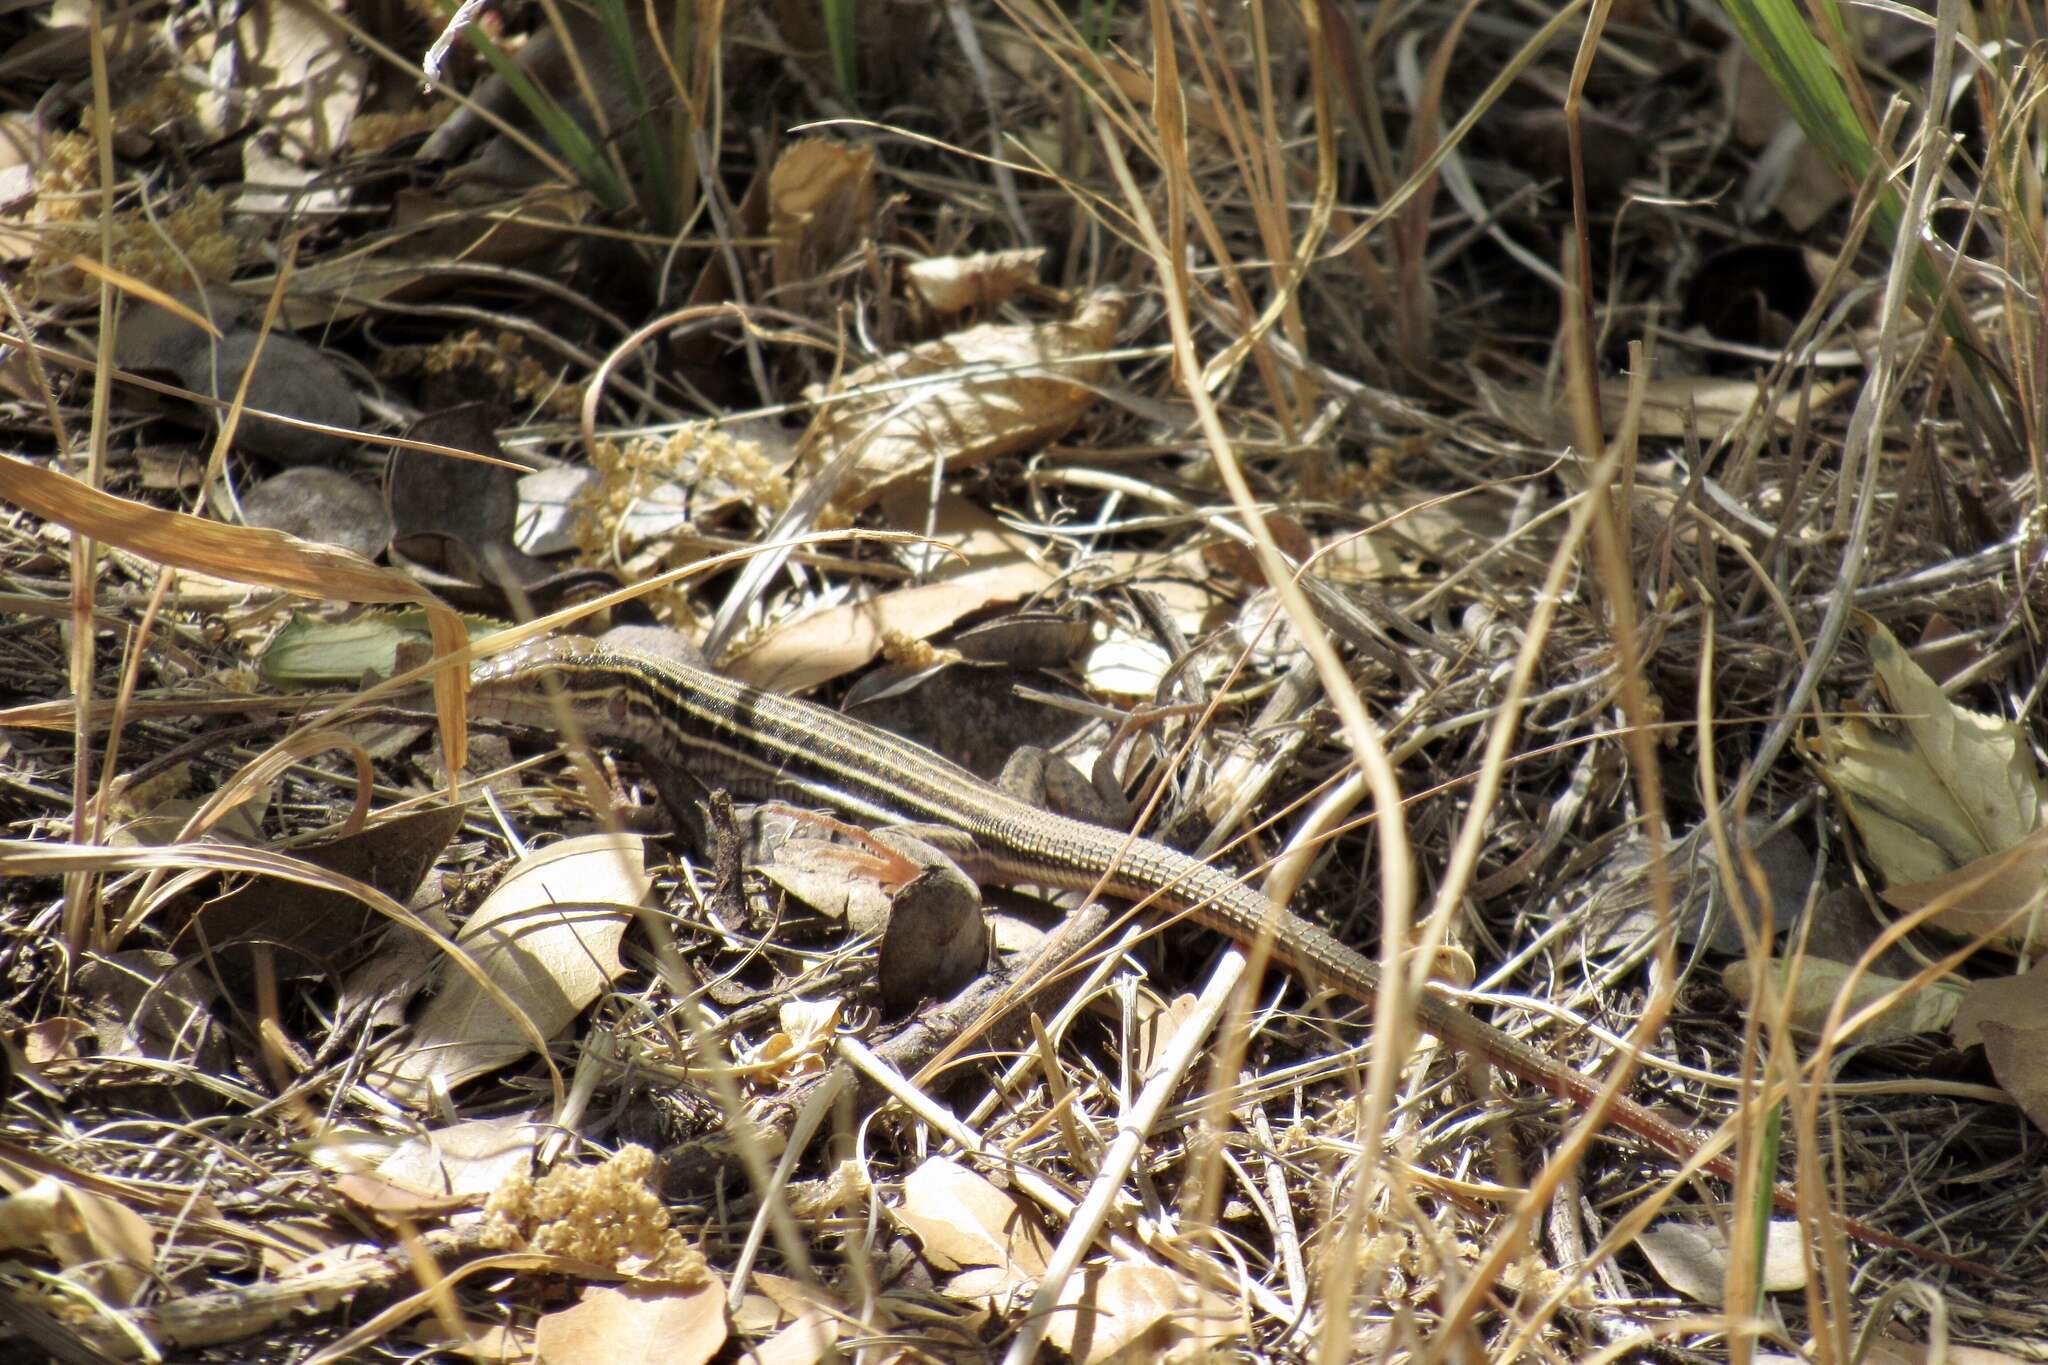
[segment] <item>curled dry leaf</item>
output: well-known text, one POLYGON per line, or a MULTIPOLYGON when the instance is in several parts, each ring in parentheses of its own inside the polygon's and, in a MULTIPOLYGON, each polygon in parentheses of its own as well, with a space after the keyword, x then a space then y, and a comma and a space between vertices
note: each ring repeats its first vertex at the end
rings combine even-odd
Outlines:
POLYGON ((283 0, 257 0, 243 8, 231 34, 238 71, 232 87, 240 107, 222 110, 214 101, 216 133, 252 117, 261 125, 257 134, 243 139, 245 185, 238 205, 244 212, 289 214, 338 209, 347 201, 348 177, 329 179, 320 173, 342 154, 348 131, 367 89, 368 59, 352 50, 350 34, 322 5, 283 0))
MULTIPOLYGON (((1215 571, 1233 576, 1259 587, 1268 586, 1264 568, 1253 549, 1233 539, 1211 542, 1202 549, 1202 559, 1215 571)), ((1290 515, 1272 513, 1265 516, 1265 525, 1280 550, 1298 563, 1306 563, 1315 549, 1314 540, 1302 523, 1290 515)))
POLYGON ((857 462, 833 497, 833 510, 848 516, 870 505, 891 483, 927 475, 941 459, 949 472, 972 468, 999 457, 1035 448, 1062 435, 1085 413, 1108 366, 1099 354, 1111 344, 1126 309, 1120 296, 1105 292, 1089 297, 1071 321, 1042 325, 982 324, 892 355, 845 375, 827 402, 800 444, 802 468, 814 474, 856 444, 857 462))
POLYGON ((743 1063, 752 1077, 768 1081, 808 1078, 821 1073, 839 1021, 842 1002, 835 998, 822 1001, 796 1000, 782 1006, 779 1015, 780 1028, 747 1057, 743 1063))
MULTIPOLYGON (((567 840, 524 859, 474 913, 455 940, 525 1013, 541 1037, 551 1037, 576 1017, 623 969, 617 951, 634 908, 645 902, 652 884, 644 869, 644 842, 636 836, 601 834, 567 840)), ((416 1103, 424 1099, 432 1082, 453 1086, 519 1060, 530 1050, 524 1033, 469 975, 444 962, 440 965, 447 982, 420 1017, 409 1046, 370 1078, 398 1099, 416 1103)))
POLYGON ((774 239, 770 275, 778 291, 795 291, 800 300, 806 286, 854 247, 869 230, 874 216, 875 151, 871 146, 855 147, 832 139, 818 138, 797 142, 782 152, 770 174, 768 184, 769 234, 774 239))
POLYGON ((909 265, 904 271, 905 283, 926 307, 937 313, 960 313, 971 309, 984 311, 1000 305, 1026 284, 1036 279, 1047 251, 1041 247, 929 259, 909 265))
MULTIPOLYGON (((1053 575, 1034 558, 1030 541, 963 499, 950 494, 941 499, 931 534, 958 552, 939 561, 935 581, 811 614, 769 633, 743 654, 724 660, 722 670, 738 680, 787 692, 802 692, 867 664, 895 639, 926 640, 971 614, 1042 591, 1053 583, 1053 575)), ((891 500, 884 510, 892 524, 903 524, 914 514, 891 500)))
POLYGON ((1083 675, 1090 690, 1100 695, 1114 696, 1149 702, 1156 699, 1167 675, 1175 664, 1171 654, 1157 641, 1117 627, 1090 651, 1083 667, 1083 675))
POLYGON ((243 498, 243 510, 249 524, 279 530, 306 539, 335 544, 371 559, 380 553, 392 534, 389 517, 375 491, 335 469, 310 466, 287 470, 261 483, 243 498))
POLYGON ((361 420, 360 402, 344 371, 319 348, 287 332, 275 331, 266 336, 257 328, 235 330, 214 344, 202 337, 175 368, 184 387, 228 402, 234 398, 245 372, 253 366, 237 431, 238 445, 282 463, 303 464, 335 458, 354 444, 349 437, 288 426, 259 414, 270 413, 332 428, 354 428, 361 420))
POLYGON ((9 1192, 0 1202, 0 1247, 46 1256, 106 1302, 129 1303, 153 1273, 155 1262, 154 1236, 148 1223, 136 1212, 112 1198, 10 1162, 0 1161, 0 1185, 9 1192))
POLYGON ((1877 679, 1896 718, 1883 727, 1858 717, 1826 729, 1807 745, 1822 774, 1855 825, 1867 853, 1889 885, 1930 881, 1987 855, 2012 847, 2038 829, 2047 786, 2036 769, 2025 732, 2011 722, 1954 705, 1877 620, 1859 613, 1877 679))
POLYGON ((987 964, 989 934, 983 915, 979 888, 951 858, 901 830, 886 831, 887 842, 917 863, 917 872, 892 892, 887 923, 877 957, 877 973, 884 1009, 893 1014, 905 1012, 924 1000, 948 998, 980 973, 987 964))

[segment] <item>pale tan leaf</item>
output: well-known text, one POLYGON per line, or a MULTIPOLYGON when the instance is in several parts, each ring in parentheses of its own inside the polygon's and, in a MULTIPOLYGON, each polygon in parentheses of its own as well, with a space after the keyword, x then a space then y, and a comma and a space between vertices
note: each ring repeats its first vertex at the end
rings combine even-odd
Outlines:
POLYGON ((829 400, 801 442, 803 469, 815 473, 853 446, 858 461, 833 496, 833 509, 848 516, 869 506, 889 486, 906 479, 928 477, 933 463, 943 460, 948 473, 969 469, 1001 456, 1037 448, 1067 431, 1094 401, 1091 386, 1103 380, 1108 363, 1099 356, 1112 342, 1125 310, 1120 297, 1107 293, 1091 296, 1071 321, 1042 325, 982 324, 892 355, 845 375, 832 393, 851 396, 829 400))
POLYGON ((740 1358, 747 1365, 812 1365, 816 1362, 840 1358, 835 1348, 840 1338, 840 1329, 836 1320, 815 1310, 807 1310, 799 1319, 743 1353, 740 1358))
POLYGON ((1047 1331, 1047 1340, 1083 1365, 1099 1365, 1112 1359, 1141 1360, 1206 1358, 1219 1342, 1245 1333, 1244 1320, 1221 1295, 1210 1292, 1159 1265, 1122 1262, 1090 1267, 1069 1279, 1047 1331))
MULTIPOLYGON (((1798 964, 1796 982, 1793 978, 1793 965, 1779 958, 1770 963, 1778 992, 1793 990, 1788 1022, 1795 1032, 1810 1039, 1820 1036, 1836 999, 1846 985, 1851 970, 1847 965, 1820 958, 1809 958, 1798 964)), ((1961 998, 1961 989, 1944 983, 1935 983, 1909 994, 1865 1025, 1856 1035, 1858 1043, 1878 1043, 1946 1029, 1954 1017, 1961 998)), ((1903 984, 1900 980, 1867 972, 1856 978, 1844 1019, 1903 984)), ((1727 966, 1722 976, 1727 989, 1739 1000, 1753 999, 1754 966, 1746 959, 1727 966)))
POLYGON ((856 246, 871 227, 874 216, 875 152, 873 146, 854 146, 824 137, 792 143, 777 159, 768 180, 769 232, 774 241, 770 273, 778 290, 788 291, 813 280, 856 246))
POLYGON ((2010 722, 1955 706, 1876 619, 1860 614, 1876 675, 1896 718, 1883 727, 1857 717, 1827 729, 1807 745, 1821 771, 1854 822, 1869 854, 1889 885, 1933 880, 1963 865, 2016 844, 2038 828, 2045 790, 2023 731, 2010 722))
POLYGON ((380 1176, 438 1196, 488 1195, 515 1166, 529 1162, 544 1128, 529 1117, 512 1116, 467 1121, 426 1131, 402 1141, 375 1168, 380 1176))
POLYGON ((460 1342, 448 1342, 437 1319, 428 1318, 413 1326, 416 1339, 436 1345, 443 1351, 452 1352, 485 1365, 539 1365, 532 1328, 493 1324, 486 1326, 470 1323, 470 1335, 460 1342))
POLYGON ((985 311, 1003 303, 1024 285, 1036 279, 1047 250, 1041 247, 929 259, 911 264, 903 272, 906 284, 927 307, 938 313, 955 313, 973 309, 985 311))
POLYGON ((665 1284, 592 1285, 575 1307, 542 1316, 535 1330, 538 1355, 548 1365, 691 1365, 711 1359, 724 1344, 727 1335, 723 1286, 714 1279, 688 1288, 665 1284))
MULTIPOLYGON (((720 669, 738 680, 784 692, 800 693, 869 664, 891 639, 927 640, 970 614, 1025 598, 1051 585, 1054 576, 1031 556, 1031 543, 961 497, 942 497, 930 534, 958 553, 940 558, 933 582, 809 615, 768 633, 744 653, 723 661, 720 669)), ((894 524, 923 525, 922 499, 889 502, 887 519, 894 524)))
POLYGON ((1118 628, 1091 649, 1082 670, 1087 686, 1095 693, 1145 701, 1153 700, 1174 662, 1170 653, 1155 640, 1118 628))
POLYGON ((751 1078, 767 1081, 779 1081, 821 1074, 839 1021, 842 1003, 837 997, 821 1001, 792 1000, 779 1010, 780 1028, 744 1057, 742 1064, 751 1078))
POLYGON ((1980 857, 1948 873, 1927 880, 1890 886, 1880 894, 1885 902, 1910 914, 1935 906, 1926 923, 1954 935, 1972 937, 1993 933, 1995 942, 2034 950, 2048 948, 2048 830, 2039 830, 2005 849, 1980 857))
MULTIPOLYGON (((598 834, 563 841, 523 860, 474 913, 457 938, 483 971, 522 1011, 534 1032, 549 1038, 567 1025, 623 970, 617 950, 635 907, 644 903, 652 887, 644 869, 644 842, 636 836, 598 834)), ((528 1033, 466 975, 452 976, 421 1015, 408 1047, 370 1078, 397 1098, 413 1103, 425 1098, 432 1080, 452 1086, 515 1062, 529 1052, 528 1033)))
POLYGON ((326 164, 339 156, 350 124, 367 88, 368 59, 353 51, 347 31, 315 0, 257 0, 244 8, 232 32, 238 66, 235 92, 253 108, 237 108, 229 117, 244 118, 251 112, 264 123, 282 151, 303 164, 326 164))
MULTIPOLYGON (((1637 1236, 1636 1243, 1661 1278, 1674 1289, 1699 1303, 1721 1304, 1729 1256, 1726 1234, 1717 1226, 1670 1222, 1649 1227, 1637 1236)), ((1796 1221, 1779 1220, 1769 1223, 1759 1286, 1766 1292, 1793 1292, 1805 1287, 1804 1230, 1796 1221)))
POLYGON ((1958 1048, 1982 1044, 1994 1075, 2036 1127, 2048 1132, 2048 961, 2042 961, 2022 976, 1982 980, 1968 987, 1951 1032, 1958 1048))
POLYGON ((33 1173, 10 1162, 0 1166, 0 1182, 11 1192, 0 1200, 0 1247, 45 1255, 105 1300, 128 1303, 152 1275, 155 1262, 154 1235, 147 1221, 121 1202, 50 1175, 33 1173))
POLYGON ((36 117, 24 112, 10 111, 0 115, 0 261, 15 262, 34 256, 42 239, 41 234, 17 225, 40 223, 43 210, 35 192, 46 154, 46 143, 37 126, 36 117))
POLYGON ((1017 1197, 1000 1190, 983 1177, 950 1159, 932 1157, 907 1176, 895 1215, 920 1238, 927 1257, 941 1270, 963 1267, 991 1267, 1033 1279, 1043 1273, 1051 1246, 1040 1229, 1034 1209, 1017 1197))

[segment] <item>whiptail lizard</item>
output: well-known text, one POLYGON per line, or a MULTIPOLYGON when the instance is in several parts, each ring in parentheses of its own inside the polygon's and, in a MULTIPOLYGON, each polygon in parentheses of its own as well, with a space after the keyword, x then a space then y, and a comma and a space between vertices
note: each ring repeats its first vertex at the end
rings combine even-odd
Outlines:
MULTIPOLYGON (((1378 964, 1219 869, 1159 843, 1037 809, 916 744, 822 707, 752 687, 682 662, 559 636, 480 664, 472 675, 472 713, 549 730, 568 712, 588 735, 634 749, 679 820, 692 821, 695 796, 721 786, 740 798, 814 803, 859 820, 943 826, 967 835, 974 851, 960 862, 963 870, 983 883, 1106 892, 1188 917, 1245 945, 1263 941, 1276 961, 1308 980, 1370 1003, 1381 986, 1378 964)), ((1458 1049, 1579 1105, 1595 1103, 1599 1083, 1439 996, 1424 993, 1414 1001, 1417 1025, 1458 1049)), ((1622 1096, 1608 1109, 1609 1122, 1684 1160, 1700 1146, 1694 1134, 1622 1096)), ((1910 1243, 1849 1218, 1843 1230, 1864 1241, 1956 1267, 1985 1271, 1982 1265, 1910 1243)), ((1727 1180, 1735 1176, 1728 1159, 1716 1156, 1703 1168, 1727 1180)), ((1797 1211, 1795 1196, 1779 1187, 1778 1205, 1797 1211)))

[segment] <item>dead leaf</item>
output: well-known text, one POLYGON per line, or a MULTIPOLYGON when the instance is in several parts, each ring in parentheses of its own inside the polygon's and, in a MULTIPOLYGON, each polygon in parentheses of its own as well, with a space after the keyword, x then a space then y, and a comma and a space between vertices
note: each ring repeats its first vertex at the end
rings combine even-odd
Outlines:
POLYGON ((2036 950, 2048 946, 2048 829, 2033 833, 2012 846, 1974 860, 1945 875, 1920 882, 1892 886, 1880 893, 1885 902, 1905 912, 1914 913, 1939 904, 1926 923, 1957 936, 1998 935, 1994 941, 2010 946, 2036 950))
MULTIPOLYGON (((277 949, 276 964, 286 977, 324 974, 339 961, 360 953, 366 936, 383 922, 383 916, 351 895, 302 883, 268 878, 242 882, 201 909, 174 941, 184 951, 203 941, 211 951, 256 941, 277 949)), ((292 851, 301 860, 369 884, 399 902, 408 902, 438 857, 462 826, 464 807, 436 804, 292 851)), ((248 948, 226 955, 230 966, 246 966, 248 948)))
POLYGON ((1826 729, 1806 747, 1856 827, 1867 854, 1890 885, 1931 881, 1981 857, 2012 847, 2037 829, 2047 788, 2036 769, 2025 731, 2014 723, 1955 706, 1877 620, 1859 612, 1877 679, 1896 718, 1884 727, 1857 717, 1826 729))
POLYGON ((949 314, 973 310, 985 312, 1004 303, 1020 288, 1036 279, 1047 252, 1043 247, 927 259, 907 266, 902 273, 907 286, 929 310, 949 314))
POLYGON ((948 473, 970 469, 1001 456, 1036 448, 1067 432, 1094 402, 1091 387, 1104 379, 1108 363, 1099 356, 1112 342, 1125 310, 1121 297, 1100 292, 1090 297, 1071 321, 1041 325, 982 324, 889 356, 845 375, 830 395, 800 445, 802 469, 813 474, 853 446, 858 459, 830 503, 840 515, 851 515, 869 506, 890 484, 928 476, 934 463, 942 460, 948 473))
MULTIPOLYGON (((1640 415, 1640 435, 1655 437, 1681 438, 1695 428, 1702 440, 1716 440, 1748 419, 1765 397, 1758 381, 1749 378, 1731 379, 1703 375, 1648 380, 1640 415)), ((1778 398, 1768 412, 1770 427, 1787 432, 1801 419, 1802 410, 1809 415, 1824 411, 1853 389, 1854 380, 1845 378, 1804 391, 1795 386, 1778 398)), ((1620 429, 1629 400, 1628 385, 1602 384, 1602 421, 1611 435, 1620 429)))
POLYGON ((872 227, 875 210, 875 149, 870 145, 857 147, 825 137, 794 142, 780 155, 770 173, 768 185, 769 233, 774 242, 771 258, 771 279, 779 293, 774 302, 801 310, 816 287, 817 279, 856 246, 872 227))
MULTIPOLYGON (((1210 542, 1202 548, 1203 561, 1214 571, 1232 576, 1258 587, 1268 586, 1265 571, 1253 549, 1233 539, 1210 542)), ((1279 513, 1270 513, 1265 516, 1265 526, 1281 551, 1298 563, 1307 563, 1315 549, 1314 541, 1305 527, 1294 517, 1279 513)))
POLYGON ((836 998, 820 1001, 795 1000, 783 1005, 779 1012, 780 1028, 768 1037, 742 1061, 749 1077, 760 1080, 780 1081, 810 1077, 821 1074, 839 1022, 843 1002, 836 998))
POLYGON ((353 50, 349 34, 319 0, 258 0, 244 8, 229 35, 236 68, 232 99, 205 94, 200 101, 202 115, 218 135, 230 124, 252 124, 252 134, 239 139, 244 183, 235 205, 244 214, 302 218, 310 214, 334 214, 346 207, 352 195, 352 178, 327 173, 345 151, 349 129, 367 93, 368 59, 353 50))
POLYGON ((508 1173, 530 1161, 545 1126, 529 1116, 510 1116, 468 1121, 429 1130, 403 1141, 375 1168, 378 1176, 438 1197, 486 1195, 500 1185, 508 1173))
POLYGON ((1982 1043, 1993 1074, 2037 1128, 2048 1133, 2048 961, 2043 961, 2021 976, 1979 981, 1967 989, 1951 1032, 1958 1048, 1982 1043))
POLYGON ((1052 1247, 1040 1228, 1035 1210, 1015 1195, 1005 1193, 965 1166, 946 1158, 929 1158, 906 1178, 895 1216, 920 1238, 927 1258, 941 1271, 969 1267, 997 1267, 1014 1274, 1018 1282, 1036 1280, 1043 1272, 1052 1247))
POLYGON ((891 1017, 908 1011, 924 1000, 949 998, 987 966, 989 932, 983 915, 980 889, 951 858, 900 829, 880 832, 876 835, 917 863, 917 872, 890 894, 888 919, 877 955, 877 978, 884 1009, 891 1017))
POLYGON ((1183 992, 1161 1007, 1147 1010, 1139 1019, 1134 1041, 1136 1050, 1134 1073, 1141 1079, 1150 1080, 1179 1032, 1197 1012, 1197 997, 1183 992))
POLYGON ((54 1175, 35 1172, 0 1159, 0 1184, 10 1192, 0 1200, 0 1249, 29 1251, 47 1257, 105 1302, 127 1305, 153 1276, 155 1262, 154 1235, 147 1221, 127 1206, 106 1195, 90 1191, 54 1175))
POLYGON ((303 164, 326 164, 342 154, 347 131, 367 87, 368 59, 352 51, 348 32, 315 0, 257 0, 243 9, 232 32, 237 68, 233 91, 248 107, 224 111, 214 132, 226 132, 225 121, 239 121, 252 115, 278 140, 284 152, 303 164))
POLYGON ((482 1365, 540 1365, 532 1329, 500 1324, 485 1326, 469 1323, 469 1335, 460 1342, 449 1342, 437 1319, 427 1318, 412 1325, 414 1339, 436 1346, 442 1351, 460 1354, 482 1365))
POLYGON ((229 1066, 228 1048, 216 1012, 221 997, 216 977, 199 960, 180 961, 170 953, 152 949, 134 949, 93 956, 80 966, 77 979, 81 998, 94 1020, 99 1050, 102 1056, 168 1060, 212 1074, 229 1066))
POLYGON ((723 1287, 714 1279, 690 1288, 666 1284, 593 1285, 586 1289, 582 1301, 572 1308, 544 1315, 537 1323, 535 1341, 540 1359, 551 1365, 691 1365, 711 1359, 723 1346, 727 1336, 723 1287))
MULTIPOLYGON (((1855 1036, 1858 1043, 1875 1044, 1946 1029, 1956 1014, 1962 995, 1961 988, 1938 982, 1908 994, 1864 1026, 1855 1036)), ((1793 1031, 1808 1039, 1819 1037, 1837 997, 1848 982, 1850 967, 1827 959, 1809 957, 1797 965, 1797 976, 1788 1019, 1793 1031)), ((1868 972, 1857 977, 1844 1018, 1901 986, 1903 981, 1868 972)), ((1754 1000, 1754 966, 1747 959, 1732 963, 1723 971, 1724 986, 1740 1001, 1754 1000)), ((1769 964, 1780 992, 1792 981, 1794 964, 1776 958, 1769 964)))
POLYGON ((839 1324, 835 1319, 814 1309, 807 1309, 798 1319, 758 1344, 743 1351, 740 1358, 745 1365, 812 1365, 816 1362, 840 1358, 835 1349, 840 1338, 839 1324))
MULTIPOLYGON (((634 908, 644 903, 653 885, 645 872, 644 840, 630 835, 595 834, 567 840, 523 859, 464 925, 456 940, 522 1010, 542 1037, 552 1037, 568 1024, 623 970, 617 951, 634 908)), ((525 1036, 467 973, 455 971, 443 960, 440 968, 447 981, 419 1018, 409 1046, 370 1079, 406 1103, 422 1102, 432 1082, 453 1086, 515 1062, 530 1051, 525 1036)))
POLYGON ((1097 1365, 1113 1359, 1140 1360, 1208 1358, 1220 1341, 1245 1334, 1246 1324, 1224 1297, 1194 1284, 1162 1266, 1121 1261, 1107 1266, 1090 1266, 1070 1279, 1053 1313, 1046 1339, 1082 1365, 1097 1365))
MULTIPOLYGON (((351 437, 304 429, 273 420, 261 414, 272 414, 333 428, 354 429, 362 420, 361 404, 346 372, 326 352, 286 331, 273 331, 266 336, 257 327, 233 329, 215 343, 201 336, 175 367, 179 382, 187 389, 228 402, 234 398, 245 374, 253 366, 236 432, 237 447, 286 464, 306 464, 335 459, 355 445, 351 437)), ((212 409, 216 421, 226 416, 223 409, 212 409)))
POLYGON ((0 115, 0 261, 17 262, 34 257, 42 238, 33 228, 43 220, 44 207, 35 193, 47 152, 45 139, 39 133, 34 115, 13 110, 0 115))
MULTIPOLYGON (((1718 1305, 1722 1302, 1729 1253, 1725 1235, 1720 1227, 1668 1222, 1644 1230, 1635 1241, 1659 1276, 1674 1289, 1699 1303, 1718 1305)), ((1803 1228, 1793 1220, 1775 1220, 1769 1224, 1760 1279, 1764 1292, 1794 1292, 1806 1285, 1803 1228)))
MULTIPOLYGON (((722 672, 753 685, 791 693, 803 692, 868 664, 891 639, 926 640, 973 613, 1030 596, 1051 585, 1054 577, 1033 558, 1028 541, 962 498, 950 495, 942 499, 932 535, 959 551, 959 558, 941 559, 933 582, 809 615, 767 634, 746 652, 723 661, 722 672)), ((893 502, 889 519, 900 523, 911 514, 895 512, 893 502)))
POLYGON ((1089 652, 1082 670, 1088 688, 1097 694, 1149 702, 1154 700, 1174 662, 1170 652, 1155 640, 1121 628, 1113 628, 1109 637, 1097 643, 1089 652))

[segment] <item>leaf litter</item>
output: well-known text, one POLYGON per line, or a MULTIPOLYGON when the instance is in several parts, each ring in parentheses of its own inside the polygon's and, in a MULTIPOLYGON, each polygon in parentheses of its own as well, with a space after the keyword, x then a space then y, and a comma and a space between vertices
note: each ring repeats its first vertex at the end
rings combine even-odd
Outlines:
MULTIPOLYGON (((1294 12, 1043 7, 862 8, 848 82, 803 8, 718 7, 656 34, 637 11, 486 28, 571 109, 604 175, 566 187, 567 156, 512 94, 488 97, 520 136, 427 101, 413 66, 433 32, 402 9, 252 5, 227 29, 176 3, 112 30, 113 104, 92 109, 82 10, 67 1, 0 17, 0 65, 50 92, 0 121, 0 247, 13 267, 4 303, 11 692, 0 737, 11 1104, 0 1138, 8 1296, 36 1306, 43 1350, 205 1358, 821 1359, 855 1341, 887 1359, 989 1358, 1045 1332, 1067 1358, 1610 1355, 1652 1337, 1713 1357, 1764 1295, 1779 1334, 1831 1359, 1880 1324, 1909 1357, 1928 1321, 1847 1289, 1826 1228, 1790 1238, 1737 1193, 1688 1185, 1648 1231, 1632 1214, 1671 1171, 1627 1143, 1557 1143, 1554 1111, 1515 1120, 1428 1049, 1386 1060, 1404 1103, 1366 1102, 1374 1043, 1361 1015, 1290 985, 1210 1019, 1181 991, 1211 945, 1182 926, 1137 938, 1077 910, 1089 951, 1004 1024, 986 977, 942 1000, 902 967, 906 1019, 878 1009, 866 940, 763 886, 739 822, 711 809, 708 844, 619 831, 647 774, 563 737, 483 735, 481 772, 447 683, 437 758, 416 710, 286 734, 286 716, 382 680, 491 636, 378 550, 376 518, 260 510, 281 460, 371 489, 416 421, 478 403, 489 448, 536 476, 554 521, 517 544, 578 582, 514 562, 512 497, 457 478, 387 482, 412 535, 462 528, 460 578, 516 620, 652 581, 637 610, 701 631, 736 675, 837 700, 852 679, 973 732, 1043 707, 1078 757, 1116 751, 1147 833, 1275 875, 1294 907, 1371 951, 1385 891, 1416 881, 1412 948, 1476 967, 1474 1007, 1574 1065, 1598 1068, 1646 1015, 1638 1092, 1736 1130, 1737 1151, 1773 1150, 1758 1085, 1791 1076, 1781 1169, 1821 1157, 1802 1193, 1987 1260, 2022 1258, 2035 1213, 1981 1173, 2038 1163, 2042 1145, 2038 474, 2025 454, 2041 285, 2033 206, 2000 205, 1952 249, 1954 304, 2002 326, 1946 354, 1882 298, 1886 246, 1849 249, 1856 186, 1813 170, 1735 43, 1646 11, 1603 33, 1585 83, 1523 16, 1463 29, 1427 5, 1386 32, 1311 31, 1294 12), (958 635, 1053 606, 1067 643, 986 713, 958 635), (1339 642, 1404 801, 1372 810, 1303 646, 1339 642), (1551 569, 1600 451, 1621 450, 1609 547, 1551 569), (1127 1180, 1102 1164, 1148 1085, 1175 1091, 1127 1180), (1241 521, 1285 551, 1320 614, 1286 619, 1271 561, 1222 528, 1241 521), (364 818, 442 792, 421 851, 364 818), (1558 291, 1572 259, 1602 279, 1584 315, 1558 291), (148 319, 199 299, 223 335, 148 319), (1029 1317, 1069 1236, 1087 1252, 1029 1317), (1517 690, 1529 698, 1504 748, 1487 738, 1517 690), (1539 1199, 1553 1154, 1577 1197, 1539 1199), (1575 143, 1557 106, 1569 85, 1587 117, 1575 143), (719 558, 776 539, 754 575, 719 558), (100 151, 121 177, 101 223, 100 151), (1231 503, 1220 441, 1252 497, 1231 503)), ((1942 1277, 1944 1327, 1988 1358, 2040 1358, 2040 1305, 2000 1284, 1942 1277)), ((1968 100, 1994 154, 2030 166, 2025 74, 1991 44, 1968 100)), ((1886 12, 1868 53, 1918 102, 1915 18, 1886 12)), ((1002 895, 999 942, 1059 945, 1058 914, 1002 895)), ((458 47, 450 88, 471 89, 488 68, 458 47)), ((1932 1274, 1873 1255, 1859 1274, 1932 1274)))

